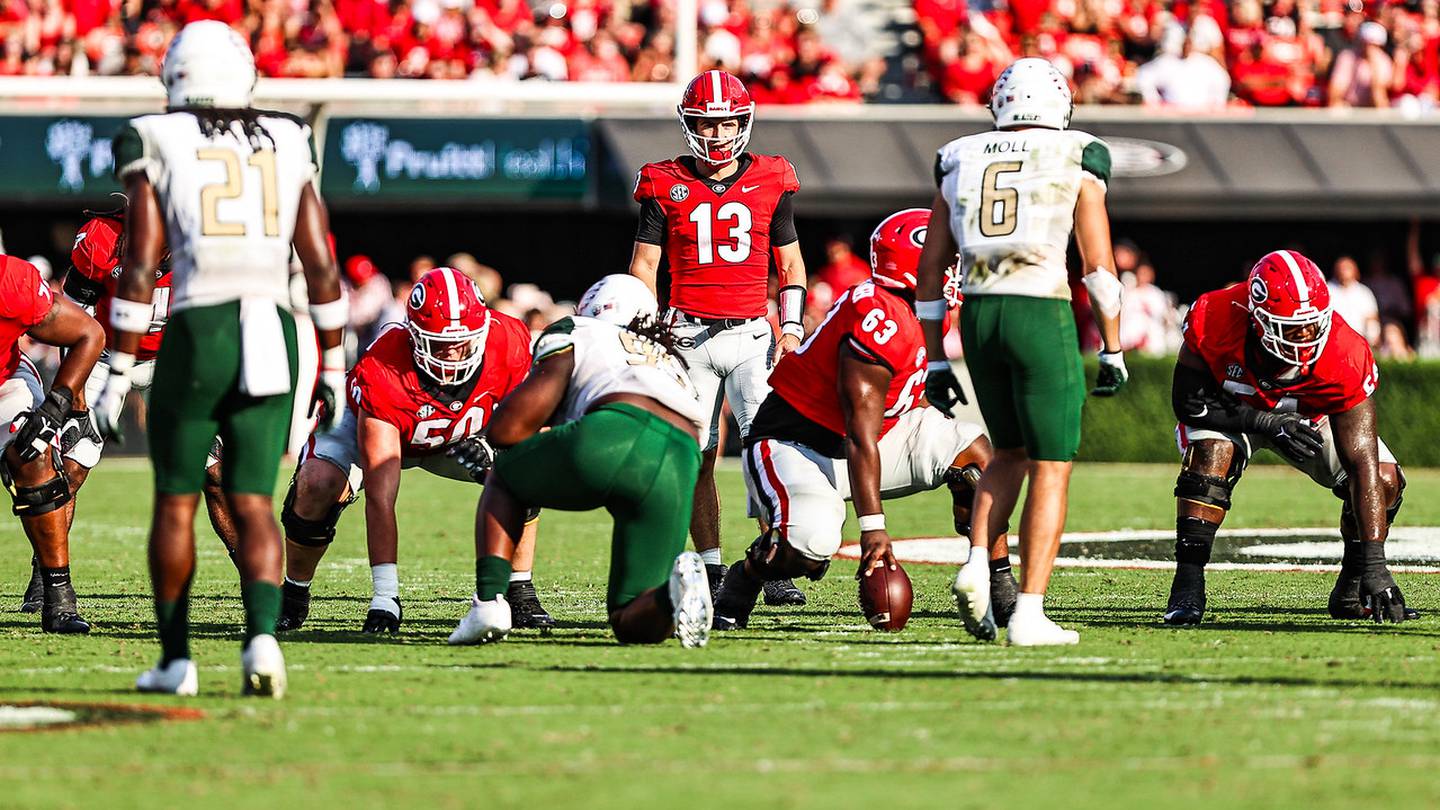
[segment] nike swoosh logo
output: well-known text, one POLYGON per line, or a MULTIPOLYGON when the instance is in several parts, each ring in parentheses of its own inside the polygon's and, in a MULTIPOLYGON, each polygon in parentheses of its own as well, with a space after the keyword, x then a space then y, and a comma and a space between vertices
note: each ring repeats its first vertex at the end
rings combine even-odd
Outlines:
POLYGON ((1205 417, 1208 413, 1208 406, 1202 406, 1199 412, 1191 415, 1195 418, 1201 418, 1205 417))
POLYGON ((743 193, 748 193, 756 190, 761 187, 758 184, 753 186, 743 186, 739 189, 743 193))

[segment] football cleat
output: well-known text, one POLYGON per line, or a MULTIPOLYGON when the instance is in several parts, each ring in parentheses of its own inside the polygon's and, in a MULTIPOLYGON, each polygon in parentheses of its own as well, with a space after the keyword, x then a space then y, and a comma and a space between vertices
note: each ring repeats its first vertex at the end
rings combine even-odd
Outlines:
POLYGON ((158 664, 153 668, 140 674, 136 681, 135 687, 137 691, 145 693, 157 693, 193 696, 198 692, 197 668, 191 659, 173 659, 169 664, 158 664))
POLYGON ((951 588, 964 628, 974 637, 983 641, 994 641, 997 636, 997 624, 992 610, 988 564, 967 564, 961 567, 954 580, 951 588))
POLYGON ((476 595, 472 595, 472 605, 471 609, 448 638, 448 643, 452 645, 481 644, 497 642, 503 640, 512 628, 512 616, 510 606, 503 596, 497 595, 493 600, 483 601, 476 595))
POLYGON ((1178 566, 1172 584, 1166 609, 1163 618, 1165 624, 1175 626, 1188 626, 1199 625, 1203 618, 1207 603, 1203 570, 1195 566, 1186 564, 1178 566))
POLYGON ((712 597, 712 603, 718 596, 727 567, 722 564, 706 564, 706 571, 712 597))
POLYGON ((1079 640, 1079 632, 1062 628, 1042 612, 1036 611, 1031 613, 1012 616, 1007 632, 1007 642, 1013 646, 1060 646, 1077 644, 1079 640))
POLYGON ((548 630, 556 625, 554 618, 542 606, 532 580, 510 582, 504 599, 511 605, 513 629, 535 629, 548 630))
POLYGON ((301 628, 308 617, 311 595, 311 590, 309 586, 299 585, 287 579, 282 583, 282 600, 281 611, 276 624, 276 631, 281 632, 297 630, 301 628))
MULTIPOLYGON (((1360 576, 1348 574, 1342 570, 1330 594, 1328 604, 1328 613, 1332 618, 1342 620, 1359 620, 1373 617, 1370 609, 1360 601, 1360 576)), ((1420 612, 1407 604, 1404 609, 1404 618, 1408 621, 1418 620, 1421 616, 1420 612)))
POLYGON ((278 699, 282 698, 286 690, 287 682, 284 658, 277 641, 272 635, 262 634, 254 637, 247 643, 242 653, 242 694, 278 699))
POLYGON ((797 587, 791 579, 784 579, 764 582, 763 589, 764 601, 767 606, 804 606, 807 601, 805 594, 797 587))
POLYGON ((373 598, 362 629, 363 633, 398 633, 402 621, 403 611, 399 597, 377 596, 373 598))
POLYGON ((714 603, 713 629, 720 631, 728 631, 747 627, 749 618, 763 587, 763 582, 751 577, 745 570, 743 558, 730 566, 724 577, 719 594, 714 603))
POLYGON ((708 641, 714 617, 714 611, 705 564, 697 553, 688 550, 677 557, 668 581, 668 594, 672 605, 676 636, 684 648, 704 647, 708 641))
POLYGON ((992 615, 997 627, 1007 627, 1010 619, 1014 612, 1018 595, 1018 584, 1011 570, 1007 566, 1005 570, 997 572, 992 571, 990 575, 990 590, 992 615))
POLYGON ((23 597, 19 610, 23 613, 34 613, 40 611, 43 605, 43 581, 37 560, 32 557, 32 575, 23 597))
POLYGON ((88 634, 91 630, 91 625, 79 615, 75 593, 71 584, 67 582, 61 586, 45 590, 41 616, 42 630, 47 633, 70 634, 88 634))

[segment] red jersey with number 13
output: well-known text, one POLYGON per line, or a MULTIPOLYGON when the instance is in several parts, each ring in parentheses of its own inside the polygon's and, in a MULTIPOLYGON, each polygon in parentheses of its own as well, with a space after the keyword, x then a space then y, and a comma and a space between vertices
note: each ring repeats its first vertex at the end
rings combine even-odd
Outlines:
POLYGON ((869 281, 856 285, 840 297, 817 328, 796 351, 784 356, 768 380, 774 392, 803 416, 841 437, 848 432, 838 393, 840 348, 846 344, 858 355, 888 367, 893 373, 884 401, 885 416, 880 433, 881 437, 906 413, 914 408, 923 394, 927 360, 923 333, 910 303, 869 281))
POLYGON ((682 158, 646 164, 639 171, 634 196, 637 202, 653 199, 664 212, 666 223, 664 251, 670 266, 670 289, 668 306, 701 318, 753 318, 767 315, 772 216, 784 196, 801 188, 794 168, 784 157, 750 154, 742 157, 741 171, 718 182, 698 177, 682 158))

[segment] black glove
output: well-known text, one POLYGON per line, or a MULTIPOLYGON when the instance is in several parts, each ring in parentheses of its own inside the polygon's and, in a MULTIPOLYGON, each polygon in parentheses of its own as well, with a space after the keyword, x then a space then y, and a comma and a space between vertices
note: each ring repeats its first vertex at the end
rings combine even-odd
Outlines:
POLYGON ((1409 618, 1402 593, 1395 582, 1386 562, 1383 542, 1362 542, 1361 546, 1364 557, 1364 570, 1360 579, 1360 598, 1362 606, 1367 609, 1372 620, 1377 623, 1399 623, 1409 618))
POLYGON ((1319 455, 1323 449, 1323 436, 1305 417, 1292 413, 1268 413, 1262 412, 1257 414, 1254 420, 1254 431, 1268 436, 1287 458, 1302 462, 1312 459, 1319 455))
POLYGON ((963 388, 952 370, 948 365, 944 368, 939 368, 929 371, 925 380, 925 391, 928 402, 946 416, 953 418, 953 409, 957 403, 968 404, 963 388))
POLYGON ((495 452, 483 436, 474 436, 448 447, 444 455, 450 458, 467 471, 471 478, 478 483, 484 483, 487 474, 495 461, 495 452))
POLYGON ((340 409, 337 403, 344 390, 345 382, 345 372, 341 370, 321 370, 313 394, 309 415, 317 419, 317 429, 321 432, 327 432, 333 428, 338 421, 340 409))
POLYGON ((58 386, 52 388, 41 405, 34 410, 22 415, 14 441, 18 447, 19 457, 22 462, 29 462, 39 457, 55 438, 62 428, 71 409, 73 396, 69 390, 58 386))

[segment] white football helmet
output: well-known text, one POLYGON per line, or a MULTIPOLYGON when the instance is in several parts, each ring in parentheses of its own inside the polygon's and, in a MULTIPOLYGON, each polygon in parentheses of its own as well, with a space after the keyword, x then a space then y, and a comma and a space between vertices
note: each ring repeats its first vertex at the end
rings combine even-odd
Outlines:
POLYGON ((659 306, 654 295, 640 278, 626 274, 611 274, 604 277, 585 292, 578 305, 577 312, 579 316, 597 319, 621 326, 629 325, 637 316, 656 317, 659 306))
POLYGON ((166 88, 169 108, 192 107, 243 108, 251 106, 257 75, 253 54, 245 40, 226 24, 212 19, 187 24, 173 40, 165 55, 160 77, 166 88))
POLYGON ((993 86, 990 106, 997 130, 1018 126, 1032 126, 1056 129, 1068 128, 1073 108, 1073 99, 1067 78, 1053 65, 1043 58, 1028 57, 1017 60, 1004 70, 993 86))

